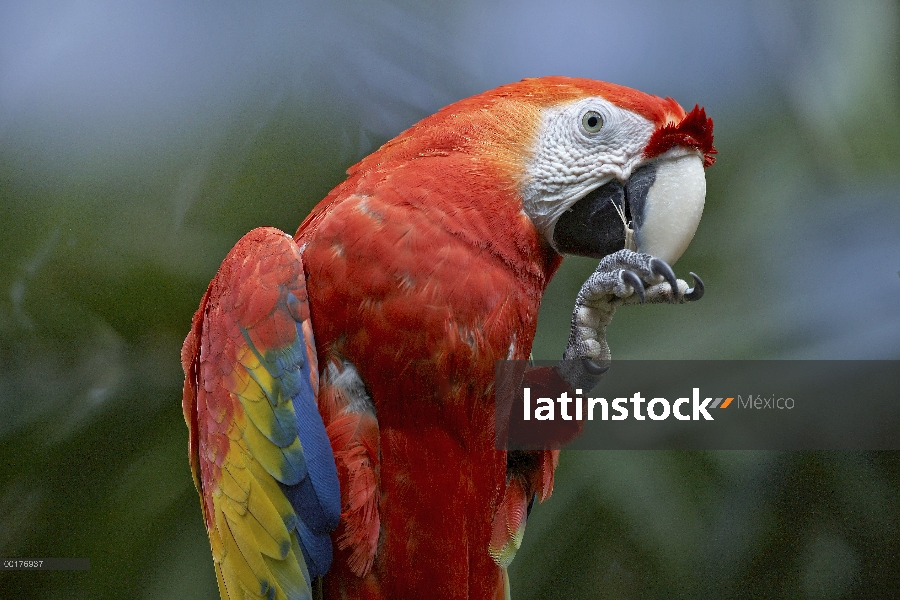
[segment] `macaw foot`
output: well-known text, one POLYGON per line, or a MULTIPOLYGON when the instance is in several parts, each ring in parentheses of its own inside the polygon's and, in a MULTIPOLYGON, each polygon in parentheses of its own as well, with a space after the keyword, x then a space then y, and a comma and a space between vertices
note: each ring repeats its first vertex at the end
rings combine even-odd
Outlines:
POLYGON ((606 330, 617 307, 622 305, 652 303, 681 303, 698 300, 704 295, 703 281, 693 273, 694 286, 690 288, 685 281, 676 278, 671 268, 665 261, 647 254, 638 253, 631 250, 620 250, 603 258, 593 273, 583 285, 576 300, 569 340, 559 369, 561 374, 573 389, 578 388, 586 391, 594 387, 609 368, 611 359, 610 351, 606 339, 606 330))

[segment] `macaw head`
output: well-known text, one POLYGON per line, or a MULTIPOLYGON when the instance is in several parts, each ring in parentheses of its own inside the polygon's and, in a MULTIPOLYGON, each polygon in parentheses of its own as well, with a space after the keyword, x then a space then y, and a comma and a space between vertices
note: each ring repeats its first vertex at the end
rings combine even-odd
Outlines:
MULTIPOLYGON (((476 235, 459 235, 498 244, 516 237, 524 220, 507 221, 511 209, 534 225, 528 228, 559 254, 573 254, 599 258, 626 247, 657 256, 671 265, 682 255, 697 229, 705 199, 705 168, 714 163, 713 123, 699 106, 687 114, 677 102, 618 85, 587 79, 544 77, 512 83, 454 103, 414 125, 349 170, 350 179, 336 192, 348 192, 348 188, 367 193, 381 185, 412 192, 395 196, 398 202, 443 202, 441 215, 479 212, 485 225, 476 235), (425 187, 440 189, 442 194, 425 193, 425 187)), ((457 220, 441 218, 446 227, 462 227, 457 220)))
POLYGON ((713 122, 698 105, 688 114, 673 99, 655 97, 629 88, 591 80, 556 77, 528 80, 512 85, 528 89, 539 101, 539 121, 531 153, 520 184, 524 210, 538 230, 558 252, 599 258, 625 247, 649 254, 673 264, 687 248, 698 226, 705 201, 706 186, 704 168, 714 163, 713 122))

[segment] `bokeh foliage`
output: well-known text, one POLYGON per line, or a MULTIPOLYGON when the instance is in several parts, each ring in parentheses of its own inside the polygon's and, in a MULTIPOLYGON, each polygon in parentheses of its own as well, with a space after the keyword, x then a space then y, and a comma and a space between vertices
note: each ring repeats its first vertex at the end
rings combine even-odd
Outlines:
MULTIPOLYGON (((464 49, 427 38, 476 10, 468 3, 431 9, 401 1, 358 10, 350 3, 308 10, 321 47, 307 62, 301 83, 278 83, 296 65, 275 52, 270 61, 278 64, 229 106, 189 110, 176 126, 125 132, 71 115, 50 120, 67 125, 59 143, 40 126, 40 107, 0 116, 0 477, 0 556, 89 556, 92 569, 82 572, 0 573, 0 598, 216 598, 210 555, 186 458, 186 431, 180 411, 180 346, 199 298, 229 247, 250 228, 268 224, 290 232, 351 164, 407 125, 451 101, 531 73, 525 64, 500 78, 483 65, 466 65, 464 49), (389 89, 370 82, 391 80, 389 89)), ((697 305, 620 310, 609 334, 617 358, 900 358, 900 72, 898 3, 874 1, 865 6, 851 3, 752 3, 766 68, 750 98, 721 92, 730 82, 714 80, 701 90, 646 89, 691 104, 710 92, 720 161, 708 172, 708 205, 697 237, 675 271, 701 273, 708 285, 707 297, 697 305)), ((889 598, 900 588, 900 461, 895 453, 659 452, 563 452, 554 497, 533 511, 523 547, 511 569, 514 598, 889 598)), ((565 343, 573 298, 595 262, 569 258, 545 297, 533 355, 541 360, 558 357, 565 343)), ((659 6, 649 2, 622 12, 625 23, 659 6)), ((564 66, 566 40, 542 41, 559 55, 564 66)), ((611 79, 601 63, 594 72, 564 73, 611 79)), ((532 18, 558 8, 533 4, 532 18)), ((674 34, 657 43, 681 44, 688 43, 674 34)))

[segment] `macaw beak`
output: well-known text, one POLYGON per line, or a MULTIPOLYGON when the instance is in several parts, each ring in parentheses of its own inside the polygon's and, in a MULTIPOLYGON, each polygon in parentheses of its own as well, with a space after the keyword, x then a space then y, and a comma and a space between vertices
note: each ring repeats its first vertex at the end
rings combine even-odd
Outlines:
POLYGON ((687 248, 699 224, 705 202, 706 186, 703 157, 697 152, 669 157, 661 156, 636 169, 625 183, 614 180, 590 192, 559 218, 553 232, 553 245, 561 253, 600 258, 626 247, 661 259, 670 265, 674 264, 687 248))

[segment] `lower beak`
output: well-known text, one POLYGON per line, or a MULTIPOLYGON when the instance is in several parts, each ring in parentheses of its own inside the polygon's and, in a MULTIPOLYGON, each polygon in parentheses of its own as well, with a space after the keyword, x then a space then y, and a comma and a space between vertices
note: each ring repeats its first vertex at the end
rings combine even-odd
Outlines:
POLYGON ((687 248, 699 224, 705 201, 706 184, 702 157, 698 154, 689 154, 673 158, 662 158, 635 170, 625 184, 614 180, 589 193, 559 218, 554 229, 553 242, 558 252, 600 258, 623 248, 633 249, 659 258, 673 265, 687 248))

